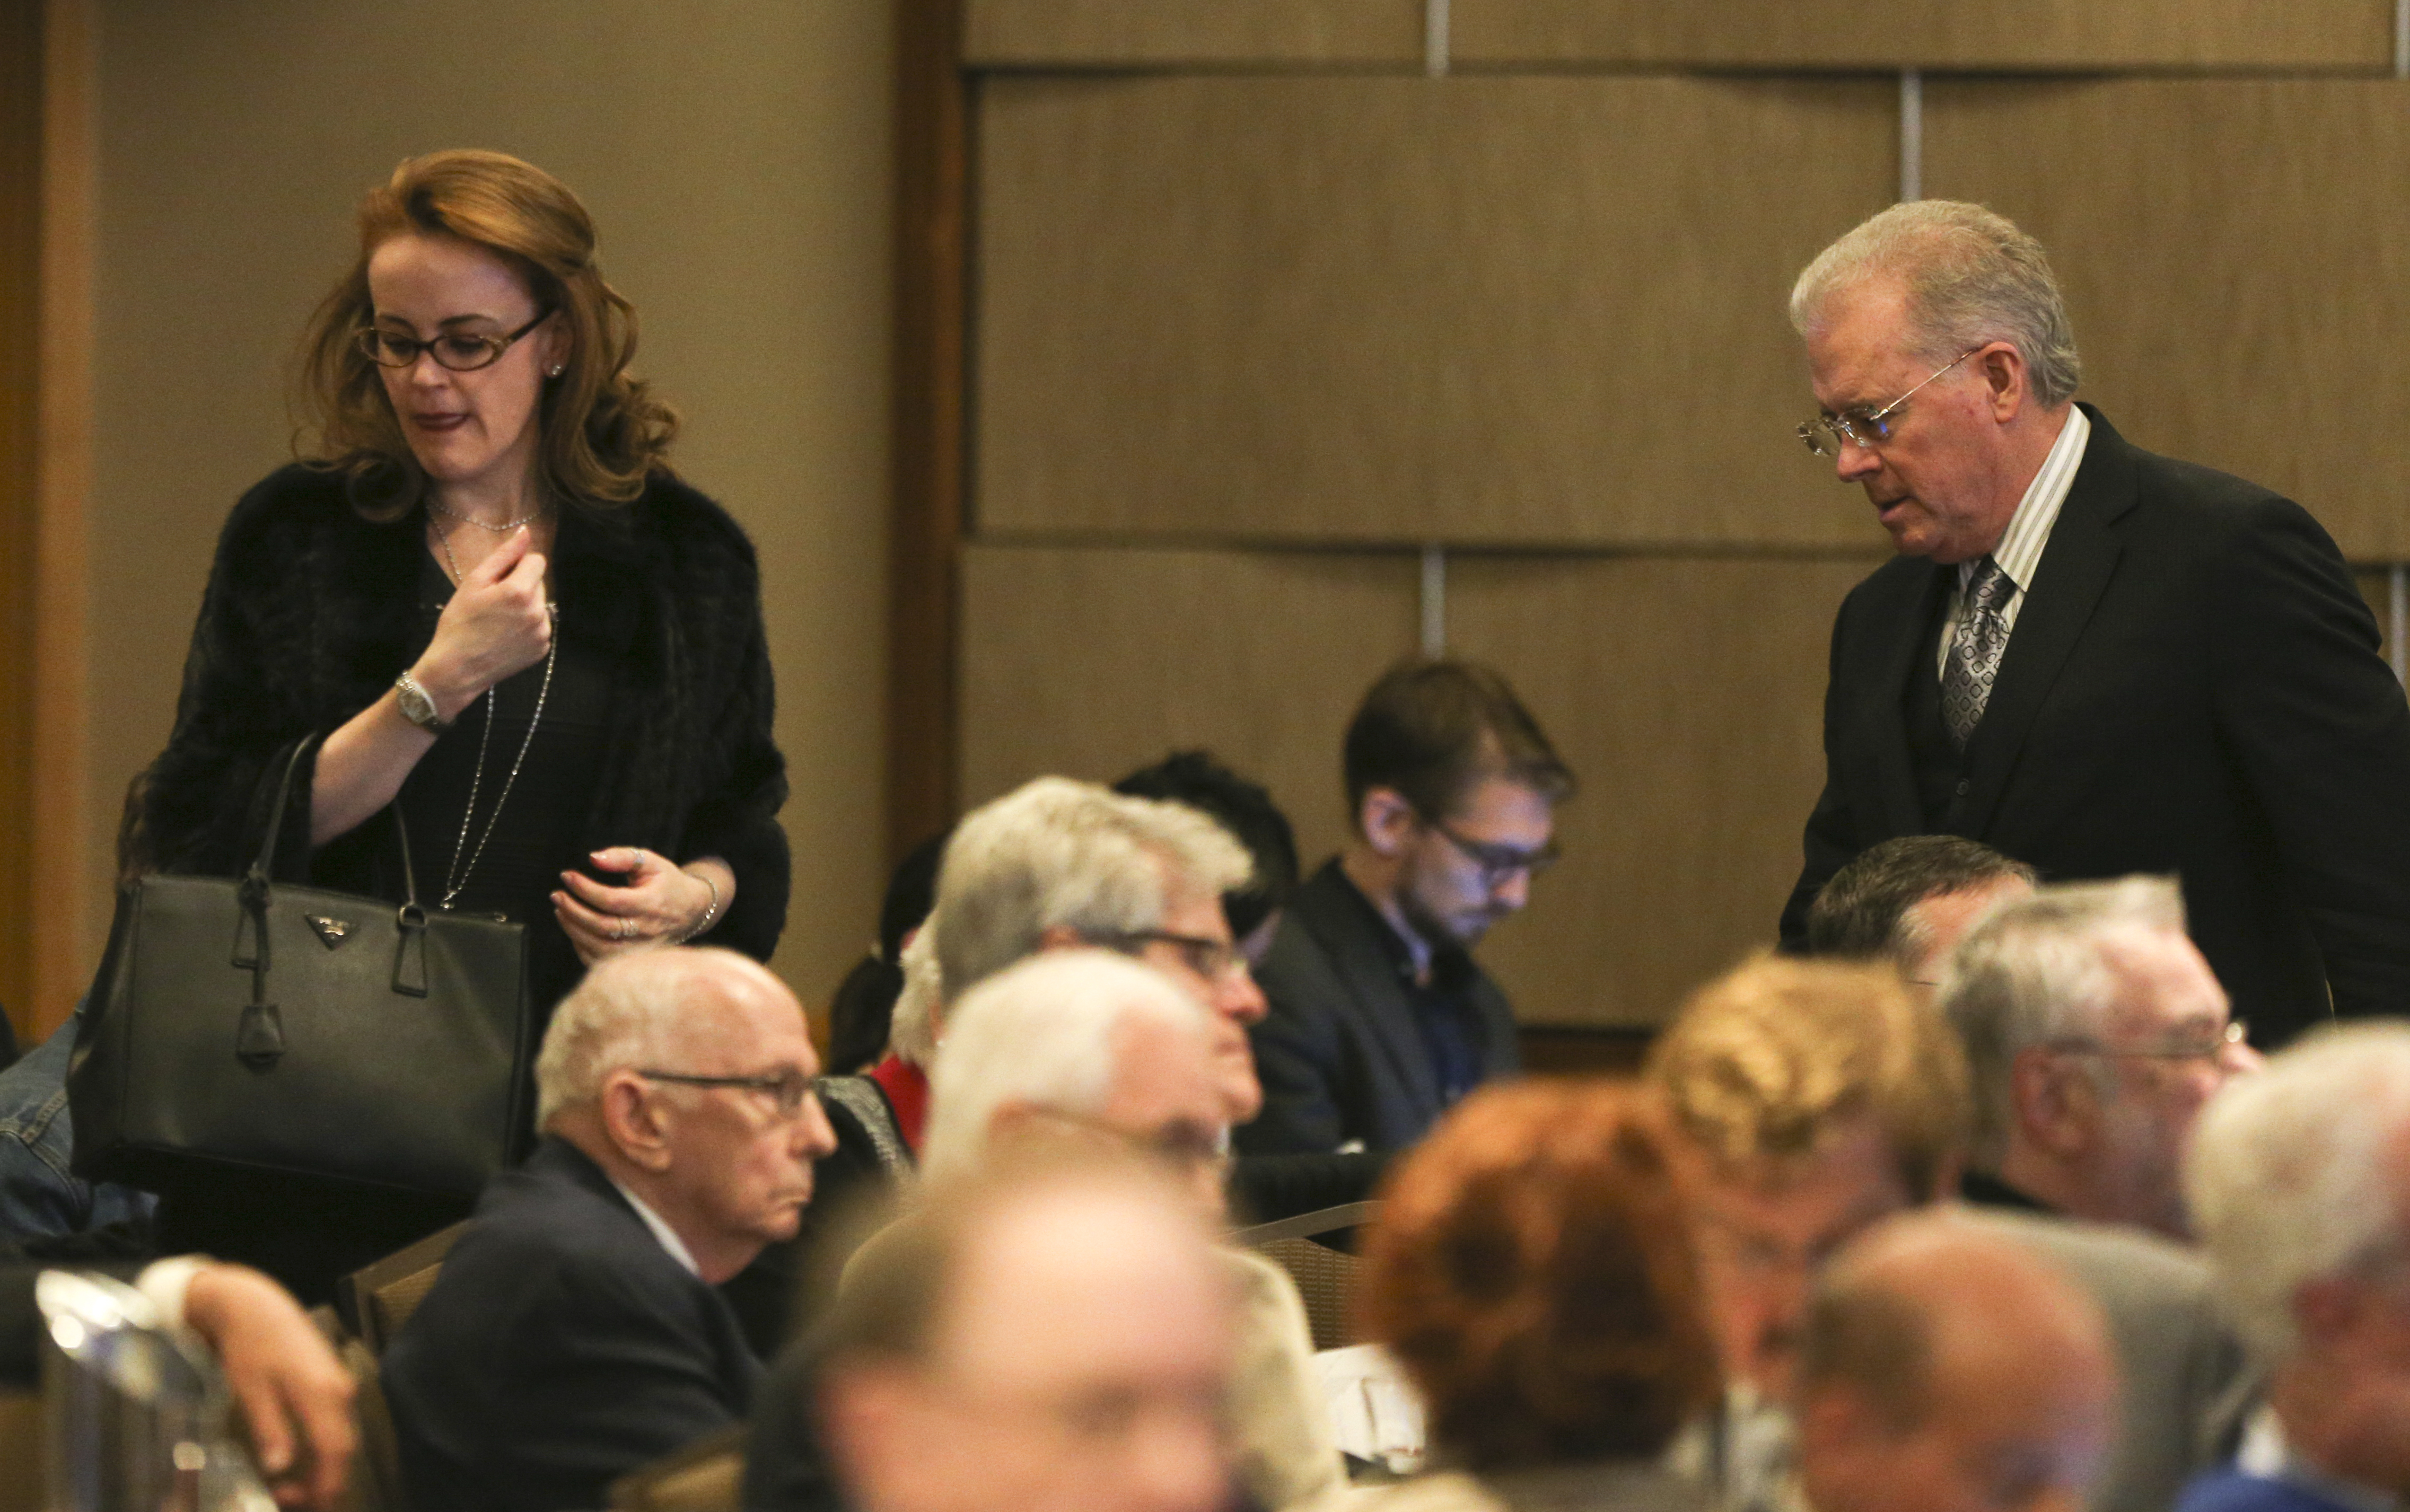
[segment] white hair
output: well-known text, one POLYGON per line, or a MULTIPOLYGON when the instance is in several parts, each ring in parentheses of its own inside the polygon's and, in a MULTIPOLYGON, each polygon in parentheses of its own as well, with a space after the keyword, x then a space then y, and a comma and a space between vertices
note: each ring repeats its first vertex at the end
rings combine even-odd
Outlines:
MULTIPOLYGON (((1978 1170, 1997 1170, 2014 1126, 2012 1070, 2019 1053, 2060 1039, 2098 1038, 2122 989, 2125 975, 2113 951, 2117 942, 2137 933, 2184 931, 2185 921, 2180 890, 2170 878, 2132 876, 2110 881, 2047 886, 1990 909, 1952 952, 1936 997, 1967 1047, 1977 1118, 1970 1156, 1978 1170)), ((2095 1065, 2096 1083, 2107 1094, 2114 1087, 2105 1067, 2095 1065)))
POLYGON ((2394 1151, 2410 1123, 2410 1025, 2397 1021, 2359 1023, 2322 1029, 2271 1058, 2264 1071, 2234 1080, 2212 1100, 2198 1123, 2184 1173, 2190 1211, 2219 1283, 2220 1299, 2244 1345, 2266 1367, 2283 1364, 2300 1345, 2293 1307, 2301 1286, 2386 1262, 2410 1248, 2394 1151))
POLYGON ((950 1010, 947 1033, 931 1072, 930 1117, 922 1150, 922 1170, 933 1179, 979 1170, 997 1111, 1016 1103, 1086 1119, 1099 1114, 1111 1100, 1117 1074, 1118 1029, 1133 1021, 1157 1022, 1196 1037, 1200 1056, 1207 1054, 1207 1009, 1159 973, 1119 954, 1096 950, 1074 949, 1044 952, 1001 971, 965 994, 950 1010))
POLYGON ((926 1069, 934 1058, 936 1043, 936 1007, 942 992, 942 977, 936 951, 937 922, 934 914, 925 920, 902 951, 898 964, 904 983, 892 1011, 889 1047, 904 1063, 926 1069))
POLYGON ((1908 295, 1909 346, 1938 366, 1989 342, 2005 341, 2020 351, 2034 397, 2046 409, 2070 400, 2081 380, 2081 361, 2061 292, 2039 241, 1982 205, 1931 199, 1900 203, 1872 216, 1825 248, 1800 274, 1789 301, 1792 323, 1804 337, 1819 324, 1823 307, 1835 293, 1878 278, 1897 278, 1908 295))
POLYGON ((616 1069, 648 1067, 675 1069, 683 1044, 718 1031, 707 1006, 719 996, 709 991, 712 979, 731 975, 757 979, 784 996, 786 987, 756 961, 719 947, 671 947, 618 954, 595 965, 555 1010, 536 1060, 537 1127, 545 1128, 559 1112, 597 1100, 605 1079, 616 1069))
POLYGON ((964 818, 945 850, 933 916, 945 1001, 1037 951, 1046 929, 1062 926, 1091 941, 1158 928, 1175 886, 1213 897, 1245 887, 1253 872, 1250 859, 1241 844, 1211 818, 1184 805, 1120 795, 1096 784, 1053 777, 1037 779, 964 818))

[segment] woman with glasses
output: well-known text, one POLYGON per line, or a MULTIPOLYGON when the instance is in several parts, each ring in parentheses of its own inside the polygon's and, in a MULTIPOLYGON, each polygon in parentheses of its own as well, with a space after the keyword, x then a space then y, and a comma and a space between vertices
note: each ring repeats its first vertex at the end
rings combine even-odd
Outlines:
MULTIPOLYGON (((593 222, 565 184, 515 157, 464 150, 408 159, 359 208, 357 257, 314 315, 305 341, 305 386, 317 420, 312 450, 246 493, 225 527, 192 645, 170 743, 130 792, 120 846, 123 871, 235 875, 250 861, 285 762, 305 739, 323 741, 298 772, 282 834, 279 877, 391 898, 402 894, 390 804, 405 821, 419 898, 430 907, 504 916, 528 927, 530 996, 543 1017, 592 961, 667 942, 704 939, 767 958, 785 923, 789 855, 775 816, 786 794, 752 546, 727 514, 668 470, 675 414, 628 371, 636 346, 636 312, 600 274, 593 222)), ((251 1181, 204 1194, 166 1193, 163 1241, 256 1261, 314 1301, 337 1273, 460 1215, 438 1204, 387 1199, 327 1222, 290 1223, 299 1195, 251 1181)))

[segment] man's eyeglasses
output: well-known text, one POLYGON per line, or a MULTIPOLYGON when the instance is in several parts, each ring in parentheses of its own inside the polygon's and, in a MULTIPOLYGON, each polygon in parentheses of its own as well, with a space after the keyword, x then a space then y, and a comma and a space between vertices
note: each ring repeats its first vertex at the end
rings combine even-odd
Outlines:
POLYGON ((1175 950, 1191 971, 1209 981, 1216 981, 1243 969, 1247 964, 1243 953, 1231 942, 1158 930, 1146 930, 1104 934, 1089 937, 1095 944, 1136 956, 1149 944, 1162 943, 1175 950))
POLYGON ((1844 442, 1870 449, 1891 439, 1894 419, 1915 394, 1984 348, 1982 344, 1967 350, 1889 403, 1872 411, 1862 408, 1802 422, 1796 428, 1796 435, 1817 456, 1837 456, 1844 442))
POLYGON ((469 332, 447 332, 427 342, 407 333, 378 327, 361 328, 354 338, 360 351, 378 366, 398 369, 414 367, 422 352, 430 353, 439 366, 453 371, 471 371, 488 367, 499 361, 508 349, 555 313, 547 308, 519 328, 501 336, 469 332))
POLYGON ((760 1076, 713 1076, 639 1069, 636 1074, 651 1081, 703 1087, 728 1087, 768 1093, 781 1117, 791 1118, 800 1113, 812 1091, 812 1079, 796 1070, 760 1076))
POLYGON ((2247 1022, 2236 1018, 2219 1028, 2212 1038, 2172 1042, 2157 1046, 2133 1048, 2112 1047, 2092 1037, 2066 1037, 2047 1041, 2045 1048, 2068 1054, 2091 1054, 2106 1057, 2175 1061, 2215 1059, 2229 1049, 2247 1042, 2247 1022))
POLYGON ((1535 880, 1561 860, 1561 851, 1553 840, 1534 850, 1525 850, 1501 844, 1475 840, 1456 832, 1444 821, 1417 814, 1419 821, 1447 840, 1458 850, 1479 868, 1484 887, 1493 889, 1518 873, 1535 880))

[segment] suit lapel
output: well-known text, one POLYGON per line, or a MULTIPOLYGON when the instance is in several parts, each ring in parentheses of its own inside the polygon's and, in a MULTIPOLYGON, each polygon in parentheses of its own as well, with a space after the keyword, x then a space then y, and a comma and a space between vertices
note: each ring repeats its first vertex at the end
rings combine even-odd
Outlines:
POLYGON ((1304 921, 1322 944, 1347 989, 1348 1000, 1359 1009, 1366 1033, 1386 1057, 1398 1084, 1405 1087, 1419 1108, 1439 1109, 1440 1095, 1429 1051, 1423 1043, 1413 1006, 1406 997, 1391 958, 1372 930, 1389 927, 1346 879, 1334 860, 1328 868, 1328 884, 1332 893, 1304 921))
POLYGON ((2112 526, 2135 502, 2137 487, 2131 450, 2104 420, 2086 406, 2092 427, 2084 456, 2027 590, 1988 703, 1970 741, 1964 833, 1983 836, 2036 718, 2082 636, 2122 556, 2122 543, 2112 526))
POLYGON ((1953 568, 1903 563, 1883 616, 1891 627, 1875 638, 1885 659, 1866 689, 1867 703, 1858 713, 1859 727, 1870 732, 1883 819, 1889 835, 1912 835, 1927 828, 1914 776, 1905 710, 1909 677, 1920 669, 1931 676, 1935 629, 1954 572, 1953 568))

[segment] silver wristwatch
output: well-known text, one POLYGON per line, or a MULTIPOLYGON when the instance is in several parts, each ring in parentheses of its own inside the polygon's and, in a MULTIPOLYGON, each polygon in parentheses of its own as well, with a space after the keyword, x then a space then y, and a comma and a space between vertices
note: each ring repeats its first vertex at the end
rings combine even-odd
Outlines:
POLYGON ((440 734, 451 729, 451 722, 441 718, 431 698, 406 670, 395 681, 400 713, 412 723, 432 734, 440 734))

